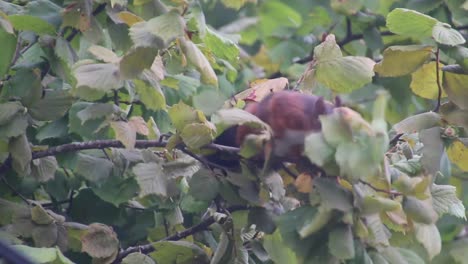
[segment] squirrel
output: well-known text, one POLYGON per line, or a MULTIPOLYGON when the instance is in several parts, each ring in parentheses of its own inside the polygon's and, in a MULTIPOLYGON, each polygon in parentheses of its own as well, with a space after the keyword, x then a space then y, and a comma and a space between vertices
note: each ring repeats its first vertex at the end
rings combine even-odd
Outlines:
MULTIPOLYGON (((305 94, 293 91, 280 91, 269 94, 259 102, 248 102, 244 110, 256 116, 271 127, 272 131, 272 154, 277 158, 287 161, 298 161, 302 156, 305 138, 309 133, 320 131, 321 129, 320 115, 326 115, 332 113, 334 108, 342 106, 338 96, 334 104, 323 99, 323 97, 305 94)), ((229 146, 237 147, 241 146, 247 135, 260 133, 249 127, 241 125, 229 128, 216 138, 214 143, 229 146)), ((211 161, 230 167, 236 164, 236 161, 232 159, 223 161, 221 156, 216 155, 211 157, 211 161)))

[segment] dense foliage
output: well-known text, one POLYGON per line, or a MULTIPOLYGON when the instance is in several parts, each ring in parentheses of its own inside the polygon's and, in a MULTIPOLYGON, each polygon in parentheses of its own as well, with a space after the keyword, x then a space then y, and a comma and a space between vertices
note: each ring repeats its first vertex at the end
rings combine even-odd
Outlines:
POLYGON ((466 263, 468 248, 465 207, 468 197, 468 48, 464 47, 468 29, 468 2, 457 0, 320 0, 203 0, 17 0, 0 2, 0 238, 40 263, 466 263), (332 99, 338 95, 344 106, 321 118, 322 131, 306 137, 304 155, 317 166, 305 167, 276 160, 278 171, 265 170, 258 161, 263 152, 269 161, 263 143, 272 141, 269 126, 243 110, 244 99, 259 101, 271 91, 294 89, 332 99), (264 131, 250 138, 239 148, 212 143, 226 128, 241 123, 264 131), (240 168, 230 170, 209 161, 208 156, 214 153, 242 160, 240 168))

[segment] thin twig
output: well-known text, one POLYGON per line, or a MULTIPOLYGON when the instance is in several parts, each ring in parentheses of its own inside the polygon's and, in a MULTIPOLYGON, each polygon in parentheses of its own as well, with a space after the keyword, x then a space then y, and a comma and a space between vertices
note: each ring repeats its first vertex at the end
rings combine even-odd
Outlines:
POLYGON ((395 191, 390 190, 386 190, 378 188, 367 182, 363 180, 359 180, 359 182, 364 184, 368 186, 374 190, 378 192, 386 193, 387 194, 393 196, 399 196, 403 195, 402 193, 395 191))
POLYGON ((441 104, 442 86, 441 87, 439 72, 439 65, 440 57, 439 59, 440 48, 438 47, 435 54, 436 58, 436 80, 438 89, 438 93, 437 102, 436 106, 433 111, 436 112, 438 112, 441 104))

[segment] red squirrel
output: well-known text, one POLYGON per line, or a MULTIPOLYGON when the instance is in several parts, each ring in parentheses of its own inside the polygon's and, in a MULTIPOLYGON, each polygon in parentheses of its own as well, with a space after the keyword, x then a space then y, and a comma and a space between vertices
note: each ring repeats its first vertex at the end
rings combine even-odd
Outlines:
MULTIPOLYGON (((291 160, 297 160, 301 158, 304 146, 304 141, 307 134, 321 130, 320 115, 330 114, 334 108, 340 106, 340 102, 338 98, 334 104, 325 100, 321 97, 292 91, 279 91, 268 95, 259 102, 248 102, 244 110, 249 112, 258 117, 272 128, 273 135, 272 148, 274 156, 291 160)), ((226 131, 216 139, 215 143, 220 144, 239 147, 242 143, 247 135, 257 133, 252 128, 245 126, 232 127, 226 131)))

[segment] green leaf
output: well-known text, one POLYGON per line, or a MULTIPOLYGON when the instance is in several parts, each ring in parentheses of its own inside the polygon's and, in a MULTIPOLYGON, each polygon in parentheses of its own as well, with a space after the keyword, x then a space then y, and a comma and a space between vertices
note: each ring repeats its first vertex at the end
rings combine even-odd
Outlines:
POLYGON ((81 238, 82 246, 82 251, 85 252, 94 258, 103 258, 110 257, 118 253, 119 249, 119 241, 116 234, 111 227, 98 223, 93 223, 88 226, 88 228, 81 238))
POLYGON ((103 183, 99 186, 93 186, 93 192, 103 200, 107 202, 112 203, 116 207, 131 200, 139 190, 138 183, 134 177, 124 178, 120 178, 111 176, 103 183))
POLYGON ((39 159, 33 160, 31 169, 32 175, 39 182, 46 182, 54 178, 55 177, 55 173, 58 167, 58 165, 55 157, 54 156, 50 156, 48 157, 41 158, 39 159))
POLYGON ((463 219, 467 219, 466 218, 465 208, 462 202, 458 199, 456 191, 456 187, 449 185, 439 185, 433 184, 431 190, 432 199, 433 205, 434 210, 440 215, 447 213, 463 219))
POLYGON ((337 0, 333 0, 329 2, 331 6, 334 11, 347 15, 353 15, 360 11, 363 6, 364 2, 363 0, 349 0, 345 1, 337 0))
POLYGON ((387 26, 391 32, 399 35, 417 38, 431 37, 433 32, 433 28, 438 22, 437 20, 429 16, 423 14, 416 11, 402 8, 397 8, 391 11, 387 16, 387 26))
POLYGON ((440 22, 437 22, 433 28, 432 35, 435 41, 441 44, 452 46, 460 45, 465 43, 466 41, 463 36, 460 32, 452 28, 449 24, 440 22))
POLYGON ((111 116, 113 114, 118 114, 120 110, 121 109, 114 104, 108 103, 93 103, 91 104, 87 104, 87 105, 84 109, 77 112, 76 116, 81 120, 81 124, 83 124, 88 121, 90 120, 94 120, 111 116))
POLYGON ((413 251, 408 249, 402 248, 397 248, 397 249, 402 257, 403 258, 406 260, 408 264, 424 264, 425 262, 420 256, 413 251))
POLYGON ((152 86, 147 84, 147 83, 140 80, 134 80, 135 86, 135 91, 139 96, 139 98, 148 109, 155 110, 165 109, 166 107, 166 101, 163 93, 160 87, 158 86, 152 86))
POLYGON ((350 225, 341 225, 334 228, 329 234, 328 247, 331 254, 340 259, 351 259, 355 257, 355 250, 353 238, 353 234, 350 225))
POLYGON ((154 162, 147 163, 140 163, 134 166, 132 170, 135 175, 136 175, 136 179, 140 187, 140 197, 142 197, 151 194, 155 194, 162 197, 166 197, 168 192, 167 190, 168 186, 168 177, 163 173, 163 169, 162 165, 154 162))
POLYGON ((73 72, 77 81, 76 86, 79 90, 82 87, 86 87, 97 90, 102 91, 109 91, 113 89, 117 89, 123 86, 123 82, 120 78, 120 74, 118 66, 111 63, 103 64, 83 63, 76 66, 73 72))
POLYGON ((21 135, 21 134, 25 133, 27 126, 28 128, 28 123, 29 115, 26 113, 21 112, 16 114, 9 123, 0 126, 0 138, 4 139, 8 139, 12 137, 16 137, 21 135))
POLYGON ((8 148, 10 152, 12 159, 12 167, 19 175, 24 176, 31 174, 31 169, 30 165, 32 158, 32 154, 28 139, 24 133, 20 136, 15 138, 10 139, 8 148))
POLYGON ((381 76, 388 77, 392 77, 401 76, 415 72, 419 68, 427 61, 428 61, 432 53, 432 47, 428 46, 420 45, 408 45, 404 46, 392 46, 387 48, 383 53, 383 60, 375 65, 374 70, 377 73, 381 76))
POLYGON ((166 263, 189 264, 207 264, 210 262, 208 257, 203 249, 196 245, 192 243, 185 241, 163 241, 161 242, 157 242, 152 244, 155 249, 156 250, 149 255, 158 263, 166 263))
POLYGON ((468 83, 468 74, 459 74, 452 72, 446 71, 449 69, 444 68, 443 81, 443 85, 444 89, 447 94, 449 99, 458 106, 463 109, 468 109, 468 90, 466 87, 466 83, 468 83))
POLYGON ((214 138, 214 132, 211 126, 203 123, 192 123, 194 124, 189 124, 185 126, 180 135, 182 139, 186 146, 192 149, 198 149, 212 142, 214 138))
POLYGON ((155 18, 153 18, 145 22, 140 22, 133 25, 130 29, 130 35, 136 47, 154 47, 160 49, 164 49, 174 40, 179 37, 184 37, 184 29, 185 23, 178 11, 174 10, 166 13, 155 18))
POLYGON ((189 40, 184 39, 180 39, 180 43, 182 50, 187 58, 188 62, 189 62, 199 71, 201 75, 201 79, 202 83, 206 84, 210 84, 218 87, 218 79, 214 71, 207 58, 193 42, 189 40))
POLYGON ((152 65, 155 58, 158 53, 157 49, 149 47, 138 47, 132 50, 123 57, 120 62, 120 72, 123 79, 132 79, 138 77, 142 73, 144 69, 149 69, 152 65))
POLYGON ((38 263, 47 263, 68 264, 72 264, 74 263, 64 256, 62 254, 58 248, 35 248, 23 245, 14 245, 13 248, 18 251, 22 254, 26 255, 29 259, 33 260, 38 263))
POLYGON ((11 34, 6 31, 2 28, 0 28, 0 40, 2 44, 2 51, 0 54, 0 77, 3 79, 4 76, 8 71, 16 49, 17 37, 13 34, 11 34))
POLYGON ((203 39, 204 43, 209 50, 217 57, 215 58, 223 59, 227 60, 229 63, 234 64, 238 63, 239 59, 239 52, 240 54, 239 48, 234 42, 227 38, 223 36, 213 29, 207 28, 206 35, 203 39))
POLYGON ((348 93, 359 88, 372 81, 374 74, 373 67, 374 69, 375 62, 369 58, 354 56, 341 57, 341 51, 337 50, 335 41, 333 35, 329 35, 323 44, 324 46, 314 49, 314 56, 317 56, 318 61, 315 67, 314 79, 336 92, 343 93, 348 93), (330 55, 326 53, 331 52, 330 55))
POLYGON ((329 222, 332 219, 333 215, 332 211, 325 207, 321 206, 320 206, 317 213, 315 214, 313 218, 308 220, 303 226, 298 229, 298 232, 301 238, 305 238, 317 232, 326 226, 329 222))
POLYGON ((226 7, 231 8, 237 10, 238 10, 249 2, 256 2, 253 0, 221 0, 221 4, 222 2, 226 7))
POLYGON ((422 244, 426 251, 430 259, 432 259, 441 252, 442 244, 441 237, 438 229, 435 224, 428 225, 422 224, 415 224, 415 234, 416 240, 422 244))
MULTIPOLYGON (((104 61, 102 62, 111 63, 115 63, 119 62, 120 58, 111 50, 101 46, 93 45, 87 49, 92 54, 98 59, 104 61)), ((65 59, 68 57, 64 57, 65 59)))
POLYGON ((194 174, 189 181, 189 187, 190 185, 189 194, 198 200, 205 201, 210 201, 215 198, 218 194, 220 190, 220 184, 217 178, 213 174, 211 170, 202 169, 194 174), (209 188, 206 187, 209 186, 209 188))
POLYGON ((2 126, 8 123, 15 117, 18 112, 23 111, 26 109, 18 102, 8 102, 0 104, 0 126, 2 126))
POLYGON ((106 180, 109 176, 111 172, 113 167, 113 163, 107 159, 95 157, 90 155, 79 153, 75 173, 79 175, 92 182, 100 182, 106 180))
POLYGON ((46 211, 41 205, 37 205, 31 208, 31 220, 35 223, 39 225, 48 225, 52 223, 53 223, 54 220, 46 211))
POLYGON ((21 31, 32 31, 37 34, 42 35, 44 34, 53 35, 56 33, 55 27, 39 17, 27 15, 12 15, 8 17, 8 18, 11 23, 16 30, 21 31))
POLYGON ((213 115, 211 119, 213 123, 217 126, 218 130, 218 135, 227 128, 232 126, 239 125, 244 125, 254 129, 259 129, 266 130, 269 126, 261 120, 256 116, 246 111, 237 108, 225 109, 220 110, 213 115))
POLYGON ((69 116, 69 129, 71 133, 75 133, 81 137, 86 140, 92 139, 109 138, 107 134, 109 129, 108 128, 104 116, 97 119, 93 119, 97 116, 90 115, 91 120, 83 121, 79 118, 84 118, 88 116, 80 112, 88 107, 92 107, 94 110, 94 104, 80 101, 73 104, 69 111, 68 118, 69 116), (80 116, 77 114, 80 113, 80 116))
POLYGON ((122 260, 122 264, 156 264, 153 259, 146 255, 138 252, 135 252, 130 254, 123 259, 122 260))
POLYGON ((420 223, 426 224, 430 224, 435 223, 438 217, 437 213, 436 213, 430 200, 428 199, 424 200, 420 200, 416 198, 407 195, 403 201, 403 208, 408 217, 409 217, 414 221, 420 223))
POLYGON ((327 143, 324 137, 323 133, 311 133, 305 138, 304 149, 304 154, 315 164, 322 167, 329 162, 333 160, 335 149, 327 143))
POLYGON ((260 6, 259 21, 258 25, 262 34, 266 36, 278 36, 290 35, 293 30, 300 27, 303 22, 302 19, 301 14, 299 13, 292 7, 287 4, 277 0, 272 0, 264 3, 260 6))
POLYGON ((28 68, 20 68, 11 79, 6 82, 1 92, 1 97, 7 99, 20 99, 22 104, 27 107, 29 107, 39 101, 42 96, 43 89, 41 83, 41 74, 40 69, 36 68, 32 69, 28 68))
POLYGON ((179 103, 174 105, 169 109, 168 113, 175 128, 179 131, 183 131, 184 127, 189 124, 193 123, 197 123, 199 122, 199 118, 197 113, 196 110, 182 102, 179 103))
POLYGON ((64 116, 71 106, 74 99, 69 93, 68 91, 62 90, 46 90, 43 97, 38 101, 30 107, 29 112, 34 119, 41 121, 52 121, 64 116))
POLYGON ((441 117, 438 113, 430 112, 425 112, 425 113, 414 115, 407 118, 401 121, 393 126, 397 133, 412 133, 417 132, 424 129, 428 129, 439 125, 440 120, 441 122, 441 117))
POLYGON ((375 215, 369 215, 365 217, 366 225, 369 231, 372 240, 369 241, 371 245, 388 246, 389 244, 389 237, 388 230, 384 225, 379 215, 377 214, 373 214, 375 215))
POLYGON ((362 209, 361 209, 363 214, 373 214, 388 211, 392 211, 400 209, 401 211, 401 205, 399 202, 386 198, 379 196, 366 196, 363 198, 362 205, 362 209))
POLYGON ((352 196, 351 192, 345 189, 339 185, 333 180, 328 178, 318 178, 314 180, 314 185, 319 194, 320 194, 322 206, 328 209, 336 209, 345 212, 351 211, 353 207, 352 202, 352 196))
POLYGON ((276 230, 273 234, 265 236, 263 240, 263 245, 265 249, 268 253, 271 259, 276 263, 289 263, 293 264, 298 263, 298 261, 294 253, 283 240, 283 239, 279 230, 276 230))

